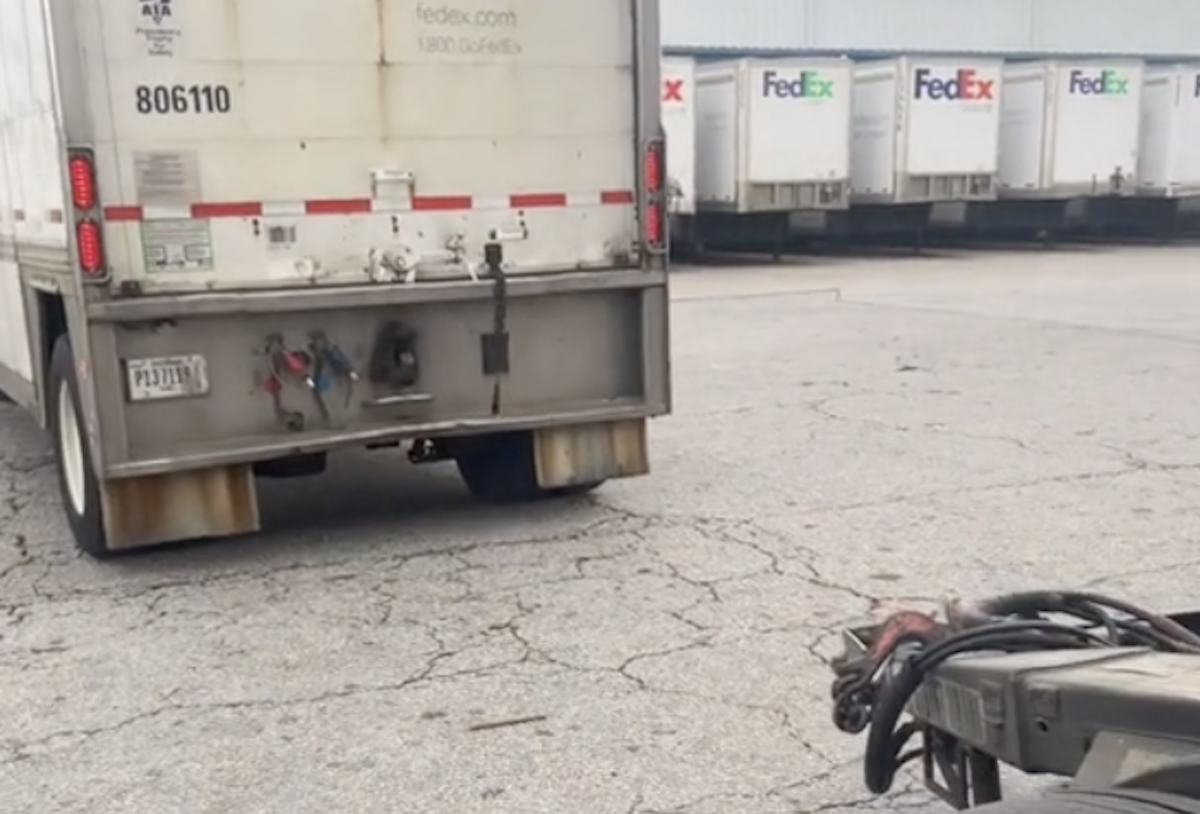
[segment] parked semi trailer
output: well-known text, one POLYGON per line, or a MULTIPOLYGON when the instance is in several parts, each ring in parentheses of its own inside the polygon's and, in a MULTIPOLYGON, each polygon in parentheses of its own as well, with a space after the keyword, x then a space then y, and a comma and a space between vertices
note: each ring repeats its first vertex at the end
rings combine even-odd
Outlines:
POLYGON ((1195 149, 1200 140, 1200 64, 1148 68, 1144 75, 1142 91, 1137 174, 1137 190, 1140 195, 1173 198, 1194 197, 1200 194, 1200 150, 1195 149))
POLYGON ((846 209, 850 183, 850 134, 852 63, 846 59, 800 58, 763 58, 700 64, 696 70, 696 226, 699 243, 712 245, 764 240, 775 244, 776 252, 787 235, 791 217, 797 213, 823 213, 846 209))
POLYGON ((695 195, 696 160, 696 107, 695 64, 693 59, 686 57, 665 57, 662 61, 662 122, 665 134, 667 155, 667 174, 670 196, 670 240, 675 248, 692 246, 695 239, 696 200, 695 195))
POLYGON ((482 0, 460 4, 403 0, 259 0, 251 2, 12 0, 0 4, 0 388, 53 433, 64 510, 79 548, 94 556, 171 541, 254 532, 261 526, 254 477, 316 473, 331 449, 408 444, 416 461, 454 459, 472 493, 491 499, 530 499, 589 489, 607 479, 647 473, 646 420, 670 410, 658 17, 655 0, 482 0))
POLYGON ((1158 215, 1135 198, 1139 160, 1139 137, 1144 66, 1140 60, 1103 60, 1056 60, 1012 63, 1005 66, 999 152, 999 199, 989 219, 988 228, 1035 228, 1049 235, 1082 225, 1100 227, 1158 215))
POLYGON ((851 202, 845 232, 867 234, 897 231, 920 234, 929 223, 936 206, 961 209, 996 198, 997 158, 1001 104, 1001 61, 984 57, 956 58, 920 56, 906 56, 894 59, 860 63, 855 67, 851 202))

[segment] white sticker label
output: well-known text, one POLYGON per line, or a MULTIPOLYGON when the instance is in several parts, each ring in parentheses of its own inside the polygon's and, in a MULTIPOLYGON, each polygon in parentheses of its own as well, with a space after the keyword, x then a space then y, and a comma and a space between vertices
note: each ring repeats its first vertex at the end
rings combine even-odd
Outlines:
POLYGON ((136 31, 145 44, 147 56, 173 57, 176 53, 176 42, 182 35, 182 31, 175 26, 176 4, 179 0, 138 0, 140 7, 139 22, 136 31))
POLYGON ((140 228, 146 269, 149 273, 180 271, 213 271, 213 256, 210 223, 200 220, 145 221, 140 228))

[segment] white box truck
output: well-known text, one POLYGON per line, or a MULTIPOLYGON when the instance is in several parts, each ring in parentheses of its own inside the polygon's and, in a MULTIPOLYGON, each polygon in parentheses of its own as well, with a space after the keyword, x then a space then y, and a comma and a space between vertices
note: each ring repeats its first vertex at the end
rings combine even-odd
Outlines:
POLYGON ((670 197, 670 235, 673 244, 679 239, 689 243, 696 210, 695 186, 696 166, 696 136, 695 63, 690 57, 663 57, 661 64, 662 98, 661 114, 666 143, 668 190, 670 197))
POLYGON ((1140 195, 1174 198, 1200 195, 1200 65, 1177 65, 1146 70, 1143 82, 1137 170, 1137 190, 1140 195))
POLYGON ((1137 166, 1143 63, 1131 60, 1099 61, 1042 61, 1008 64, 1004 70, 999 159, 999 196, 1007 198, 1063 199, 1133 193, 1137 166))
POLYGON ((492 500, 530 499, 588 489, 609 478, 647 472, 646 419, 670 409, 657 5, 653 0, 243 0, 239 2, 7 0, 0 5, 0 390, 27 408, 53 433, 65 512, 79 548, 94 556, 163 542, 253 532, 260 526, 254 476, 318 472, 329 450, 408 443, 413 460, 455 460, 471 492, 492 500))
POLYGON ((906 57, 859 64, 855 66, 851 163, 853 169, 850 200, 855 204, 923 204, 941 201, 966 201, 994 199, 1000 119, 1002 62, 978 57, 969 59, 906 57))

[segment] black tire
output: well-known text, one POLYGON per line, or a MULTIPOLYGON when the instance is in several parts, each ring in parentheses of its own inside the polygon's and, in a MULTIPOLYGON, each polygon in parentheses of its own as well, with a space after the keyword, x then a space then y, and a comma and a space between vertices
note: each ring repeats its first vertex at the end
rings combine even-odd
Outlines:
POLYGON ((537 481, 533 436, 531 432, 510 432, 470 440, 456 456, 456 464, 469 491, 478 499, 500 503, 527 502, 583 494, 598 488, 604 481, 547 489, 541 488, 537 481))
POLYGON ((107 543, 102 514, 100 484, 94 469, 84 423, 74 357, 68 337, 62 336, 54 344, 47 376, 47 404, 50 428, 53 439, 58 483, 62 505, 77 548, 93 558, 104 558, 112 555, 107 543), (74 497, 68 470, 73 468, 77 473, 81 465, 82 473, 79 483, 80 500, 74 497), (80 441, 75 453, 69 455, 65 448, 76 438, 80 441), (69 409, 64 411, 62 401, 65 397, 70 399, 69 409), (63 423, 72 419, 75 425, 73 431, 63 423))

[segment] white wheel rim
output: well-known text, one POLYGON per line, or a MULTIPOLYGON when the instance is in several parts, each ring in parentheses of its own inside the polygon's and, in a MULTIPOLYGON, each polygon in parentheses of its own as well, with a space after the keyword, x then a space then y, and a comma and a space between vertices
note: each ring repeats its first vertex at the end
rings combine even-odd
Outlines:
POLYGON ((80 430, 68 382, 62 382, 58 396, 58 415, 59 443, 63 474, 72 508, 78 516, 83 516, 86 509, 85 474, 84 454, 80 430))

